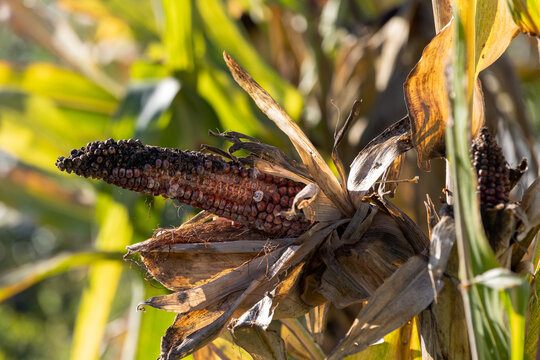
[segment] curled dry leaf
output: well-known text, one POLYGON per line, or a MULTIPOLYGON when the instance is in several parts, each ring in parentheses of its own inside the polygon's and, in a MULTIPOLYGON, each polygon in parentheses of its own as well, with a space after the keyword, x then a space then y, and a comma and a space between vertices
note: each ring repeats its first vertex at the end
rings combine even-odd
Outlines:
MULTIPOLYGON (((450 112, 450 101, 447 95, 451 93, 446 77, 451 68, 455 21, 451 21, 437 34, 424 50, 421 59, 410 73, 404 86, 405 98, 411 122, 412 140, 417 149, 419 167, 429 170, 429 159, 445 156, 445 146, 444 137, 446 125, 450 112)), ((483 0, 476 3, 476 12, 483 15, 476 17, 475 30, 475 54, 473 66, 474 82, 474 88, 472 118, 472 135, 475 136, 484 122, 484 102, 480 83, 477 79, 478 74, 500 57, 511 41, 517 34, 517 27, 513 24, 504 0, 483 0)), ((441 16, 446 19, 448 11, 444 10, 441 16)), ((459 9, 460 13, 471 10, 469 8, 459 9)))
POLYGON ((391 126, 370 142, 357 156, 351 165, 351 169, 347 185, 349 191, 352 199, 355 206, 359 206, 361 199, 374 184, 378 180, 400 155, 412 148, 410 133, 410 125, 408 118, 404 118, 391 126))
POLYGON ((385 335, 410 321, 414 316, 426 308, 433 300, 433 291, 427 268, 427 259, 420 255, 412 257, 378 288, 362 309, 345 337, 327 358, 331 360, 341 359, 347 355, 361 351, 377 341, 385 335))
POLYGON ((299 127, 272 97, 263 89, 253 79, 239 64, 226 53, 224 53, 224 59, 232 74, 237 83, 249 94, 264 114, 271 120, 289 137, 300 157, 304 165, 308 167, 310 174, 315 178, 316 182, 329 199, 336 205, 344 215, 352 215, 354 211, 344 190, 318 151, 299 127))
MULTIPOLYGON (((446 79, 446 73, 452 58, 453 38, 454 30, 452 21, 427 45, 422 54, 422 58, 416 65, 408 76, 404 86, 405 101, 408 109, 412 136, 412 142, 418 152, 418 166, 426 170, 430 170, 429 159, 445 156, 445 125, 450 113, 449 86, 446 79)), ((473 117, 473 129, 477 132, 484 122, 484 113, 482 95, 480 84, 476 83, 475 89, 473 117)))
POLYGON ((285 345, 283 340, 277 332, 267 329, 273 317, 273 312, 272 307, 273 303, 272 298, 274 294, 268 294, 237 320, 232 327, 231 330, 235 343, 242 347, 251 355, 254 360, 274 359, 279 360, 287 360, 285 345))

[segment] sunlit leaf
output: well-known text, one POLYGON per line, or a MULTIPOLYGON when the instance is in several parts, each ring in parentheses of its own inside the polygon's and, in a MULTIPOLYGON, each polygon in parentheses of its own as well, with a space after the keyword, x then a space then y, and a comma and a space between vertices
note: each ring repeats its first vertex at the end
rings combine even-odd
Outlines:
MULTIPOLYGON (((454 29, 452 21, 430 42, 423 51, 421 59, 410 73, 404 86, 405 97, 411 124, 412 139, 418 154, 418 166, 430 170, 429 159, 445 156, 445 127, 450 114, 450 104, 448 96, 450 89, 445 76, 448 67, 452 58, 452 49, 454 41, 454 29)), ((484 121, 484 116, 482 95, 479 84, 475 88, 475 109, 473 119, 473 129, 478 130, 484 121)))
POLYGON ((21 91, 43 96, 52 99, 58 104, 65 107, 110 115, 114 110, 117 104, 117 100, 107 91, 80 75, 76 73, 52 64, 40 63, 34 63, 21 70, 6 62, 0 62, 0 87, 4 89, 21 91))
POLYGON ((92 265, 104 260, 113 260, 122 261, 122 252, 99 252, 64 253, 57 255, 49 259, 27 265, 16 269, 0 276, 0 302, 49 277, 63 272, 75 267, 92 265))
POLYGON ((195 66, 194 62, 193 35, 193 16, 192 1, 188 0, 162 0, 163 12, 165 16, 165 27, 162 35, 164 44, 167 51, 167 65, 176 70, 193 71, 195 66))
POLYGON ((510 10, 512 16, 516 24, 520 27, 521 31, 522 31, 531 35, 540 36, 540 3, 536 0, 507 0, 507 4, 510 10))
MULTIPOLYGON (((124 265, 114 262, 109 262, 93 266, 89 275, 89 284, 83 294, 76 322, 71 355, 71 359, 97 359, 99 354, 110 310, 118 285, 124 265)), ((109 197, 102 195, 99 200, 96 209, 98 220, 101 225, 100 231, 96 240, 96 249, 112 251, 122 251, 131 240, 132 230, 129 220, 127 210, 123 205, 115 202, 109 197)))
POLYGON ((219 51, 227 51, 234 57, 260 82, 261 86, 267 90, 283 106, 293 119, 298 119, 303 105, 303 101, 301 95, 289 84, 267 65, 265 61, 255 50, 249 43, 229 16, 223 4, 220 0, 196 1, 198 11, 203 21, 205 34, 209 36, 219 51))
MULTIPOLYGON (((175 314, 168 312, 151 309, 148 310, 139 314, 141 323, 139 329, 139 334, 137 338, 136 347, 137 347, 135 360, 156 359, 160 353, 159 341, 156 341, 156 334, 163 334, 173 321, 175 316, 175 314)), ((166 290, 158 288, 154 285, 144 280, 144 287, 145 291, 144 298, 166 294, 166 290)), ((135 309, 130 309, 130 311, 135 311, 135 309)))
MULTIPOLYGON (((444 133, 445 127, 450 115, 450 106, 448 95, 453 91, 446 79, 446 74, 450 71, 453 53, 453 46, 455 39, 455 20, 440 31, 437 35, 424 50, 421 59, 410 73, 404 86, 406 102, 411 120, 412 138, 418 152, 418 165, 425 169, 429 169, 429 159, 445 156, 444 133)), ((478 73, 494 62, 504 51, 508 46, 510 42, 517 34, 517 27, 512 22, 507 8, 502 0, 480 0, 473 5, 466 2, 456 2, 462 16, 472 11, 476 16, 472 15, 471 22, 472 27, 470 50, 474 52, 474 57, 469 56, 467 66, 471 68, 469 72, 471 88, 472 118, 470 128, 474 136, 484 122, 484 105, 481 87, 477 79, 478 73)))

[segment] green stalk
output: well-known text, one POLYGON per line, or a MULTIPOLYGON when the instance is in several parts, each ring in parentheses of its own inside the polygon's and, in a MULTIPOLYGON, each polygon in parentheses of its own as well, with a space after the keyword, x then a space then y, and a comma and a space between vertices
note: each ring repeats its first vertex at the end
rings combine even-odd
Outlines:
MULTIPOLYGON (((469 150, 471 134, 474 75, 474 62, 469 60, 474 56, 475 40, 475 10, 465 12, 465 27, 456 10, 455 15, 454 59, 452 64, 453 76, 450 80, 452 84, 452 116, 447 126, 446 135, 447 157, 453 183, 453 191, 457 244, 460 261, 459 275, 462 285, 461 291, 464 302, 472 359, 519 359, 523 357, 523 336, 524 326, 523 315, 527 297, 523 297, 523 279, 512 274, 507 275, 515 281, 512 285, 498 285, 499 276, 490 282, 479 276, 499 266, 487 240, 482 224, 478 199, 476 193, 476 179, 470 159, 469 150)), ((475 2, 469 6, 475 7, 475 2)))

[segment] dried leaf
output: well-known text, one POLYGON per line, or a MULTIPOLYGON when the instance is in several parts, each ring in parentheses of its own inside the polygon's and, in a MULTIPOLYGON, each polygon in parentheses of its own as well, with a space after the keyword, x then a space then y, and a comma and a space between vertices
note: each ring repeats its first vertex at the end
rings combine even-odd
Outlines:
POLYGON ((143 265, 150 275, 171 290, 183 290, 199 286, 228 273, 256 257, 263 255, 280 246, 285 246, 291 243, 294 239, 267 240, 265 235, 254 231, 246 232, 245 228, 233 225, 231 221, 222 219, 205 223, 197 222, 188 222, 176 229, 159 230, 153 238, 128 247, 128 256, 139 253, 143 261, 143 265))
POLYGON ((517 204, 510 204, 501 209, 495 208, 487 208, 482 211, 482 221, 487 238, 492 249, 500 264, 509 264, 510 259, 507 257, 511 255, 508 250, 512 238, 516 232, 517 222, 516 212, 517 208, 517 204))
MULTIPOLYGON (((411 121, 412 139, 417 149, 419 167, 429 170, 429 159, 445 156, 445 147, 444 138, 446 123, 449 117, 449 100, 448 95, 451 91, 448 87, 446 77, 452 62, 452 53, 454 38, 454 21, 443 28, 424 50, 421 59, 410 73, 404 86, 406 101, 411 121)), ((472 72, 474 87, 472 118, 472 135, 475 136, 484 122, 484 103, 480 84, 477 80, 478 74, 500 57, 511 41, 517 34, 517 27, 512 22, 507 8, 502 0, 481 0, 476 3, 476 13, 483 15, 476 17, 473 27, 474 31, 475 56, 471 64, 474 68, 472 72)), ((471 4, 459 3, 462 14, 470 8, 471 4)), ((443 18, 449 15, 447 11, 443 10, 443 18)))
POLYGON ((380 209, 384 209, 397 223, 405 236, 413 248, 416 254, 421 253, 426 249, 429 244, 429 240, 427 237, 419 227, 407 214, 390 202, 382 195, 374 195, 366 199, 376 204, 380 209))
POLYGON ((439 33, 451 20, 453 16, 452 4, 452 0, 435 0, 437 1, 432 1, 433 11, 434 16, 435 26, 436 33, 439 33))
POLYGON ((342 162, 338 152, 338 148, 346 133, 352 124, 354 120, 358 117, 361 103, 360 101, 356 100, 353 105, 352 109, 340 130, 334 134, 334 142, 331 156, 335 166, 340 176, 341 184, 344 188, 343 191, 347 194, 347 188, 346 190, 347 182, 346 173, 345 168, 342 162))
POLYGON ((437 296, 435 289, 442 287, 442 277, 444 273, 456 238, 455 225, 454 219, 450 216, 443 216, 434 228, 431 238, 430 250, 430 254, 428 266, 429 275, 433 285, 435 302, 437 302, 437 296))
MULTIPOLYGON (((184 313, 204 308, 236 291, 244 290, 256 279, 265 273, 268 269, 269 264, 273 264, 283 255, 284 249, 280 248, 265 255, 247 262, 243 265, 221 276, 214 280, 193 288, 169 294, 150 298, 141 304, 150 306, 164 310, 180 313, 184 313)), ((160 271, 167 267, 162 265, 160 271)))
MULTIPOLYGON (((209 131, 210 135, 220 138, 233 143, 228 150, 230 154, 240 150, 245 150, 251 153, 256 159, 247 158, 246 161, 256 162, 257 160, 261 160, 283 169, 294 176, 293 181, 298 178, 303 179, 299 182, 307 183, 313 181, 306 168, 306 167, 287 157, 281 149, 270 145, 265 144, 256 139, 240 133, 230 131, 225 133, 220 133, 220 134, 209 131), (241 139, 250 140, 248 141, 241 141, 241 139)), ((284 174, 279 174, 280 177, 284 177, 284 174)))
POLYGON ((528 187, 523 196, 521 205, 521 209, 525 214, 522 218, 523 223, 519 229, 518 228, 519 233, 517 237, 518 245, 514 247, 511 262, 513 268, 517 266, 526 253, 530 245, 540 230, 540 177, 537 177, 533 183, 528 187))
POLYGON ((313 221, 327 221, 340 219, 341 215, 339 211, 329 199, 321 192, 319 187, 316 184, 312 183, 305 186, 295 197, 292 207, 293 211, 302 211, 308 220, 313 221))
POLYGON ((225 313, 236 300, 236 296, 232 295, 224 299, 205 309, 191 312, 187 314, 180 314, 176 316, 173 324, 167 330, 161 342, 161 360, 178 360, 184 357, 184 348, 191 348, 193 351, 199 349, 213 340, 219 335, 223 328, 211 328, 214 333, 207 333, 202 334, 197 331, 210 326, 225 313))
POLYGON ((252 356, 254 360, 261 360, 268 359, 287 360, 285 345, 278 333, 267 329, 273 317, 273 312, 272 308, 273 300, 273 294, 269 293, 249 310, 241 316, 233 326, 231 330, 235 343, 242 347, 252 356))
POLYGON ((424 204, 426 208, 427 221, 428 227, 428 237, 431 238, 433 230, 433 229, 440 220, 434 205, 429 194, 426 194, 426 201, 424 201, 424 204))
MULTIPOLYGON (((445 125, 450 113, 450 104, 448 96, 450 90, 445 75, 452 59, 453 37, 454 33, 453 20, 433 38, 423 51, 422 57, 408 76, 404 86, 405 97, 411 125, 412 141, 416 147, 418 155, 418 166, 426 170, 430 170, 429 159, 445 156, 445 125)), ((480 84, 477 82, 475 86, 475 98, 473 116, 473 132, 475 135, 484 122, 484 115, 482 95, 480 84)))
MULTIPOLYGON (((228 303, 225 312, 219 305, 218 310, 213 310, 211 321, 205 322, 205 326, 194 326, 190 323, 192 331, 186 331, 182 321, 183 316, 190 316, 194 313, 206 316, 208 312, 204 309, 190 312, 185 315, 177 317, 178 322, 169 329, 164 339, 165 347, 162 343, 162 360, 179 360, 211 341, 221 333, 234 315, 243 313, 257 303, 267 293, 272 291, 279 286, 282 277, 286 277, 288 271, 295 268, 299 264, 336 228, 343 224, 344 220, 330 223, 318 223, 297 239, 298 245, 291 245, 280 251, 281 256, 276 261, 267 264, 267 270, 255 277, 248 276, 253 279, 248 285, 243 292, 233 293, 225 297, 220 301, 228 303), (231 297, 235 297, 233 301, 229 301, 231 297)), ((215 303, 205 309, 217 309, 215 303)), ((210 305, 214 301, 199 299, 197 301, 207 301, 210 305)))
POLYGON ((478 0, 476 4, 476 13, 482 15, 476 17, 475 38, 476 51, 475 58, 475 76, 478 76, 479 72, 486 68, 498 59, 503 53, 509 45, 513 38, 519 33, 519 29, 514 22, 511 14, 506 4, 507 0, 478 0))
POLYGON ((318 151, 299 127, 272 97, 253 80, 250 75, 245 72, 234 59, 224 52, 224 58, 227 65, 237 83, 250 95, 257 105, 270 120, 274 121, 279 128, 288 136, 301 158, 303 163, 307 166, 320 188, 344 215, 351 215, 354 211, 342 187, 318 151))
POLYGON ((347 244, 343 243, 336 233, 326 241, 321 250, 320 255, 326 267, 322 275, 318 291, 340 309, 365 300, 371 296, 381 284, 412 256, 416 253, 394 220, 388 215, 380 211, 372 211, 362 224, 368 224, 357 235, 359 237, 351 237, 347 244))
POLYGON ((391 126, 374 139, 357 155, 352 164, 347 186, 353 202, 357 207, 361 200, 361 198, 373 185, 381 176, 393 162, 397 157, 411 148, 410 137, 410 126, 408 118, 404 118, 391 126))
POLYGON ((326 326, 326 318, 328 311, 329 307, 329 303, 324 303, 323 305, 317 306, 313 308, 305 315, 306 319, 306 324, 309 331, 315 342, 320 346, 324 340, 324 330, 326 326))
POLYGON ((362 309, 349 330, 346 336, 327 358, 331 360, 341 359, 347 355, 361 351, 380 339, 388 333, 402 326, 414 316, 426 308, 433 300, 433 291, 428 273, 426 260, 421 256, 412 257, 378 288, 362 309))
POLYGON ((422 312, 420 316, 421 322, 422 352, 425 359, 470 359, 470 352, 466 319, 462 297, 457 282, 452 277, 444 276, 442 279, 444 285, 437 295, 437 303, 433 302, 427 309, 422 312))

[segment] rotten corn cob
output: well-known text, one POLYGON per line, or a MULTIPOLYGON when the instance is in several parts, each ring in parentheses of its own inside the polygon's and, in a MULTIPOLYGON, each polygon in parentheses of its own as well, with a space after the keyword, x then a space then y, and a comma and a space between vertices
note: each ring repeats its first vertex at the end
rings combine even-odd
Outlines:
POLYGON ((139 140, 116 140, 110 139, 90 143, 80 149, 73 149, 67 158, 62 156, 58 158, 56 165, 60 170, 86 177, 99 179, 122 188, 151 195, 175 199, 182 203, 196 207, 270 234, 278 235, 297 236, 307 229, 311 223, 301 214, 290 214, 294 196, 302 189, 304 185, 287 179, 266 174, 252 168, 248 168, 236 161, 227 161, 215 155, 192 151, 182 151, 177 149, 143 145, 139 140))
POLYGON ((472 147, 473 165, 476 170, 478 183, 477 186, 477 192, 480 197, 480 204, 488 208, 492 208, 500 204, 506 204, 509 200, 510 184, 509 169, 501 149, 486 127, 483 127, 480 131, 478 137, 473 140, 472 147))

